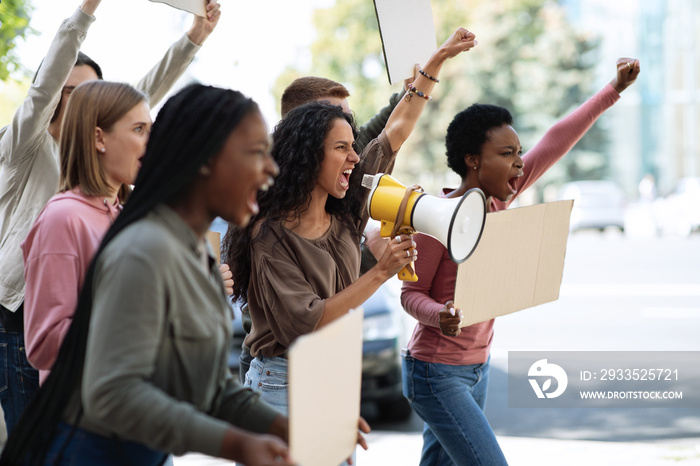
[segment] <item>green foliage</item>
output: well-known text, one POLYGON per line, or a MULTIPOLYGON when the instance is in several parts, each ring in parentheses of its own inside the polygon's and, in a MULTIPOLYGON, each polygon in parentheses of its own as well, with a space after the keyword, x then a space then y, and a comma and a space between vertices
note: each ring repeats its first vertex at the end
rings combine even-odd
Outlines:
POLYGON ((33 6, 29 0, 2 0, 0 6, 0 81, 6 81, 11 73, 22 70, 19 59, 15 54, 14 49, 17 39, 25 38, 27 34, 35 32, 29 27, 29 21, 33 6))
MULTIPOLYGON (((513 113, 515 126, 525 150, 533 146, 555 122, 577 107, 595 91, 590 85, 599 39, 578 34, 567 22, 562 8, 555 2, 544 0, 494 0, 478 2, 459 0, 432 0, 432 6, 438 43, 442 42, 460 25, 476 33, 479 46, 449 61, 443 68, 433 96, 411 137, 402 149, 395 173, 409 184, 418 182, 432 193, 447 183, 455 184, 456 175, 449 173, 444 160, 444 136, 447 126, 455 114, 475 102, 502 105, 513 113)), ((313 46, 310 70, 286 70, 278 79, 275 91, 277 98, 292 79, 307 74, 326 77, 343 83, 351 91, 350 104, 361 124, 365 122, 388 102, 389 95, 400 87, 388 85, 373 1, 367 0, 337 0, 335 6, 317 11, 314 18, 317 36, 313 46)), ((595 125, 569 156, 547 173, 541 184, 562 182, 570 178, 601 178, 605 173, 608 161, 600 154, 605 145, 604 132, 595 125), (579 162, 576 151, 583 156, 579 162)), ((610 63, 611 77, 615 66, 610 63)), ((410 48, 410 36, 405 45, 410 48)))

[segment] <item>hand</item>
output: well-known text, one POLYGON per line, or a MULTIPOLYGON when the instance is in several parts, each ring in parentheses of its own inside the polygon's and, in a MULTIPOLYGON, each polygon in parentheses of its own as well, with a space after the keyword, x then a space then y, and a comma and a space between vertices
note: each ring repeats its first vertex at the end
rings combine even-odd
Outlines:
POLYGON ((389 241, 383 254, 380 258, 376 266, 385 278, 385 280, 399 273, 403 267, 415 261, 417 256, 416 244, 413 240, 412 235, 402 234, 389 241))
POLYGON ((380 234, 380 228, 372 228, 365 231, 365 243, 374 257, 377 258, 381 258, 388 245, 388 238, 382 237, 380 234))
POLYGON ((460 325, 463 318, 462 310, 454 307, 453 301, 448 301, 439 313, 439 323, 442 334, 446 336, 455 337, 461 333, 460 325))
POLYGON ((220 264, 219 269, 224 286, 226 296, 230 296, 233 292, 234 281, 232 277, 233 277, 232 273, 228 264, 220 264))
POLYGON ((84 0, 80 8, 85 13, 92 16, 95 12, 101 1, 102 0, 84 0))
POLYGON ((610 83, 618 93, 622 93, 627 87, 634 83, 641 70, 640 67, 640 63, 638 59, 628 58, 619 58, 616 63, 616 76, 610 83))
POLYGON ((413 72, 413 76, 404 80, 404 92, 408 92, 409 88, 415 81, 419 74, 420 65, 415 63, 413 72))
MULTIPOLYGON (((362 433, 370 433, 371 429, 369 425, 365 419, 360 416, 358 424, 359 432, 358 433, 357 442, 364 450, 368 450, 368 446, 366 442, 362 433)), ((349 465, 353 464, 351 456, 346 460, 349 465)))
POLYGON ((465 52, 476 46, 478 42, 475 38, 475 34, 464 28, 460 27, 441 45, 437 52, 442 53, 446 59, 454 57, 460 53, 465 52))
POLYGON ((213 31, 218 23, 221 14, 220 9, 220 5, 217 0, 207 0, 206 11, 207 16, 206 18, 195 15, 194 18, 193 23, 187 34, 188 38, 194 43, 201 46, 203 43, 213 31))
POLYGON ((294 466, 295 463, 291 460, 287 446, 283 441, 274 436, 253 434, 237 428, 229 428, 226 432, 223 439, 221 457, 245 464, 248 466, 294 466))

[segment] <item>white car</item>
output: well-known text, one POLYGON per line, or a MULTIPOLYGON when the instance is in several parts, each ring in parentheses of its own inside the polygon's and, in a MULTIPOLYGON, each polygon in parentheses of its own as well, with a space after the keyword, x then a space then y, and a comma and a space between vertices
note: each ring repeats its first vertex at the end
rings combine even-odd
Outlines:
POLYGON ((625 196, 621 188, 612 181, 600 180, 586 180, 566 183, 559 189, 558 199, 573 199, 574 203, 571 215, 570 226, 571 231, 582 229, 596 229, 603 231, 609 227, 614 227, 624 232, 624 226, 626 202, 625 196))

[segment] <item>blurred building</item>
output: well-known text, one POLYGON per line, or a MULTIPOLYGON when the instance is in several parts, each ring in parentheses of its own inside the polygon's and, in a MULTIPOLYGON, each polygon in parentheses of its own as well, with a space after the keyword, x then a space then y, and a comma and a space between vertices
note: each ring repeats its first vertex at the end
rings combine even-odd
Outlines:
POLYGON ((657 180, 659 195, 668 192, 679 178, 700 175, 699 106, 700 102, 697 43, 700 37, 700 2, 693 0, 560 0, 570 20, 579 30, 597 35, 601 38, 600 58, 596 73, 599 87, 610 80, 614 71, 613 64, 618 57, 635 57, 640 59, 642 71, 637 83, 625 92, 623 99, 600 120, 609 130, 612 178, 620 184, 630 196, 636 196, 639 181, 649 173, 657 180))

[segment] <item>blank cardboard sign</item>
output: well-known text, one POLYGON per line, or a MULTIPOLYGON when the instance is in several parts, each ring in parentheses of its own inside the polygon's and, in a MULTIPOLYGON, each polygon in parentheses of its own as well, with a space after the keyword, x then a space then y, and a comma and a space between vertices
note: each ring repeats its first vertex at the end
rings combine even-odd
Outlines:
POLYGON ((149 0, 157 3, 163 3, 172 6, 172 7, 186 11, 202 17, 206 17, 205 0, 149 0))
POLYGON ((436 37, 430 0, 374 0, 375 8, 390 85, 413 77, 415 64, 424 65, 437 48, 436 37))
POLYGON ((488 213, 480 243, 472 256, 458 267, 454 305, 463 311, 462 327, 470 325, 558 299, 562 277, 571 210, 573 205, 572 199, 488 213))
POLYGON ((316 331, 298 338, 289 349, 289 419, 290 455, 301 466, 321 466, 338 465, 351 456, 356 444, 360 411, 361 368, 362 362, 362 328, 363 312, 359 308, 316 331))

